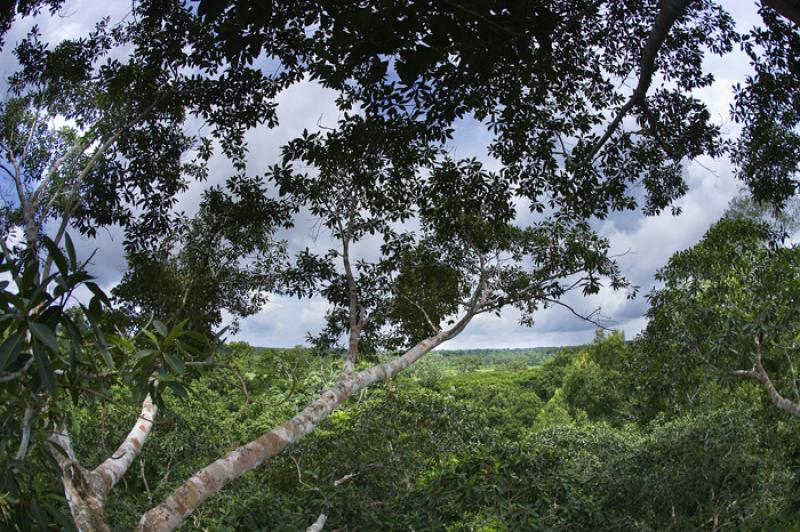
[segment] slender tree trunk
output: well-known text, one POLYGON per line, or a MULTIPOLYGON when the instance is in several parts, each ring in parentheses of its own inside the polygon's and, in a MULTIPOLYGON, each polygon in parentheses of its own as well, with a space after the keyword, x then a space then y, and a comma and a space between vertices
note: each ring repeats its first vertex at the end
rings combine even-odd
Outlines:
POLYGON ((349 321, 350 327, 348 341, 348 351, 345 362, 344 371, 349 372, 353 371, 359 355, 359 342, 363 324, 358 299, 358 291, 350 259, 350 254, 349 250, 350 242, 350 232, 352 224, 352 217, 346 231, 342 228, 342 258, 348 287, 349 309, 349 321))

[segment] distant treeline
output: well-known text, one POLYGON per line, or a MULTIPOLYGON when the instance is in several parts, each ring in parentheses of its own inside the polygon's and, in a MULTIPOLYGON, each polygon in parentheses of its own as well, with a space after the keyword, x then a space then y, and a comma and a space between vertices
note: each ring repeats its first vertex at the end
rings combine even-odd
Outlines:
POLYGON ((517 348, 497 348, 475 349, 447 350, 437 350, 436 353, 449 359, 456 358, 468 358, 475 359, 478 365, 485 366, 503 365, 514 362, 532 366, 537 366, 542 364, 556 353, 565 348, 557 346, 549 346, 547 347, 517 348))
MULTIPOLYGON (((425 358, 430 358, 433 354, 441 356, 448 365, 454 364, 469 363, 472 369, 483 366, 500 366, 510 364, 514 365, 537 366, 542 364, 558 352, 564 350, 579 350, 587 346, 579 345, 577 346, 553 346, 522 348, 495 348, 473 349, 437 350, 425 358)), ((254 347, 254 351, 262 351, 266 353, 277 353, 285 350, 285 348, 261 347, 254 347)), ((339 357, 344 351, 333 351, 322 356, 334 355, 339 357)), ((309 349, 297 345, 294 349, 309 349)))

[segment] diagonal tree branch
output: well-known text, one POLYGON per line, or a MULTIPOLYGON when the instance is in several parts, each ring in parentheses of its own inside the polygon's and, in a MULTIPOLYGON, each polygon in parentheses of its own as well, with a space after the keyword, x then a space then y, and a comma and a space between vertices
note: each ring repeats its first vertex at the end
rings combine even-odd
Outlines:
POLYGON ((133 428, 114 454, 93 470, 88 470, 80 464, 72 448, 69 435, 65 429, 57 429, 50 435, 49 440, 51 454, 61 469, 65 496, 77 528, 84 531, 109 531, 104 512, 106 497, 126 472, 140 451, 152 428, 152 420, 156 413, 156 408, 149 395, 144 400, 141 413, 133 428))
POLYGON ((421 312, 426 321, 433 332, 437 332, 441 330, 440 326, 434 323, 430 316, 424 308, 423 306, 418 303, 418 302, 407 295, 402 291, 398 289, 397 292, 402 298, 415 307, 421 312))
POLYGON ((633 108, 643 103, 655 72, 655 60, 672 27, 683 12, 695 0, 661 0, 661 5, 647 40, 642 50, 640 61, 638 83, 632 94, 624 105, 620 108, 602 136, 576 166, 576 169, 592 162, 603 147, 620 126, 622 121, 633 108))
POLYGON ((734 376, 738 376, 754 380, 761 383, 771 401, 780 409, 785 411, 796 417, 800 417, 800 402, 790 400, 784 397, 776 388, 768 373, 763 366, 762 360, 760 339, 756 337, 756 351, 752 370, 738 370, 729 372, 734 376))
POLYGON ((102 478, 105 494, 111 491, 130 467, 151 432, 154 418, 157 412, 157 407, 148 394, 143 403, 140 415, 129 433, 120 445, 114 454, 94 469, 92 473, 102 478))
POLYGON ((610 332, 614 331, 607 327, 595 318, 595 316, 600 316, 600 308, 596 309, 589 314, 582 314, 578 312, 571 306, 559 300, 548 298, 544 298, 545 301, 551 304, 560 306, 566 309, 575 316, 587 322, 592 324, 601 329, 610 332))
POLYGON ((137 531, 167 531, 175 529, 198 507, 229 483, 273 457, 311 432, 325 419, 347 401, 349 397, 373 384, 391 379, 417 361, 432 349, 462 332, 474 316, 485 296, 483 292, 487 282, 483 272, 471 299, 471 307, 454 326, 423 340, 400 356, 389 361, 358 372, 343 373, 333 386, 324 392, 304 409, 290 419, 205 467, 185 482, 160 504, 144 514, 137 527, 137 531))

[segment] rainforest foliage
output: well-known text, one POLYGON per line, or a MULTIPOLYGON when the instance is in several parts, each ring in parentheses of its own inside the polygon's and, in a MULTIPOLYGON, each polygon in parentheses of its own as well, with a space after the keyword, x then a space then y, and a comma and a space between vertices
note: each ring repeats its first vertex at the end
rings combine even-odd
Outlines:
MULTIPOLYGON (((297 530, 307 525, 309 513, 325 512, 331 529, 389 530, 656 529, 782 529, 800 518, 797 471, 800 466, 800 423, 776 407, 760 383, 725 370, 725 365, 751 365, 757 356, 749 331, 769 337, 763 359, 789 397, 797 400, 792 352, 777 350, 793 315, 800 257, 793 246, 777 245, 766 225, 733 209, 693 248, 676 254, 660 273, 665 285, 651 294, 650 326, 634 340, 626 341, 621 333, 598 331, 592 344, 567 348, 433 352, 396 380, 363 392, 287 453, 240 480, 190 518, 190 526, 216 530, 235 529, 297 530), (783 288, 763 291, 764 282, 777 283, 783 288), (693 325, 707 332, 695 339, 693 325), (731 320, 729 312, 751 312, 731 320)), ((265 430, 307 403, 338 374, 339 359, 304 348, 270 349, 231 344, 224 355, 226 368, 194 381, 188 398, 171 399, 156 428, 163 435, 142 451, 140 467, 108 504, 109 520, 122 530, 134 526, 138 509, 169 493, 176 483, 219 454, 265 430)), ((84 444, 80 453, 98 460, 113 450, 133 412, 124 388, 114 388, 109 398, 92 401, 74 411, 74 432, 84 444)))
MULTIPOLYGON (((409 374, 361 395, 288 452, 238 481, 192 516, 187 523, 192 529, 236 529, 297 530, 309 525, 309 515, 324 511, 333 530, 372 530, 671 529, 713 528, 780 529, 797 520, 800 507, 796 472, 800 458, 798 422, 773 407, 756 384, 704 378, 681 399, 662 398, 670 407, 656 412, 649 406, 645 374, 636 370, 650 359, 641 341, 626 342, 620 333, 598 334, 593 344, 560 350, 541 365, 510 370, 503 365, 463 373, 452 356, 430 356, 409 374)), ((109 521, 121 530, 135 526, 138 509, 169 493, 177 483, 216 456, 268 428, 306 403, 337 374, 335 361, 304 349, 258 349, 235 343, 226 358, 234 369, 196 380, 188 399, 170 401, 156 428, 161 435, 142 451, 140 466, 115 493, 107 509, 109 521)), ((109 400, 98 400, 76 411, 74 433, 80 435, 82 455, 98 460, 112 450, 127 430, 126 422, 134 412, 121 389, 114 389, 109 400)))
MULTIPOLYGON (((800 519, 797 470, 800 465, 800 422, 776 405, 759 380, 728 369, 757 363, 759 354, 748 330, 776 340, 764 341, 761 361, 789 399, 798 400, 793 354, 780 340, 793 325, 798 248, 777 243, 767 224, 732 210, 693 248, 677 253, 659 273, 665 284, 650 294, 650 323, 642 334, 627 342, 621 333, 598 331, 592 344, 572 347, 501 350, 434 351, 395 380, 361 392, 294 447, 239 480, 188 518, 191 529, 230 530, 239 529, 296 530, 308 525, 309 516, 325 512, 332 530, 506 530, 537 529, 630 530, 720 528, 783 529, 800 519), (761 291, 764 282, 779 283, 781 290, 761 291), (733 321, 730 312, 751 312, 733 321), (695 337, 693 325, 707 332, 695 337)), ((141 509, 168 495, 187 477, 213 459, 264 432, 305 405, 338 378, 342 359, 337 354, 300 347, 291 349, 257 348, 235 342, 219 350, 217 370, 193 379, 187 393, 164 395, 164 409, 153 425, 159 434, 140 452, 138 466, 107 502, 106 515, 116 531, 135 527, 141 509)), ((136 413, 129 386, 119 385, 68 410, 77 453, 93 464, 114 451, 136 413)), ((31 463, 27 472, 36 490, 24 504, 34 504, 59 490, 56 477, 48 474, 48 465, 31 463)), ((7 495, 0 502, 7 518, 18 501, 7 495)), ((67 510, 61 506, 62 522, 68 523, 67 510)))
POLYGON ((16 63, 0 112, 0 518, 3 528, 168 531, 185 523, 200 529, 302 529, 312 522, 338 529, 593 529, 782 528, 797 521, 796 448, 800 395, 796 374, 800 259, 787 231, 756 216, 726 215, 697 245, 674 256, 658 274, 659 288, 649 295, 648 328, 629 344, 618 333, 600 334, 590 346, 549 352, 461 353, 437 351, 483 316, 513 313, 523 326, 533 326, 546 308, 561 306, 598 327, 597 314, 581 315, 570 302, 609 289, 633 299, 638 293, 600 227, 607 218, 677 213, 691 183, 684 166, 699 157, 727 158, 759 208, 786 209, 800 183, 800 38, 796 0, 760 1, 756 26, 740 29, 721 1, 703 0, 358 1, 135 0, 124 17, 87 22, 86 32, 49 43, 35 25, 24 37, 10 30, 18 17, 62 9, 63 0, 16 0, 0 8, 0 40, 15 35, 4 55, 16 63), (224 344, 222 323, 257 313, 276 295, 325 302, 324 322, 304 348, 279 351, 224 344), (300 84, 332 92, 337 120, 296 132, 254 169, 249 132, 274 128, 287 90, 300 84), (745 54, 751 73, 730 89, 730 135, 699 97, 720 74, 707 59, 735 51, 745 54), (78 252, 73 237, 94 239, 106 229, 119 232, 129 268, 110 293, 91 275, 93 254, 78 252), (464 156, 452 146, 463 123, 474 122, 487 134, 475 152, 464 156), (308 220, 311 236, 295 232, 308 220))

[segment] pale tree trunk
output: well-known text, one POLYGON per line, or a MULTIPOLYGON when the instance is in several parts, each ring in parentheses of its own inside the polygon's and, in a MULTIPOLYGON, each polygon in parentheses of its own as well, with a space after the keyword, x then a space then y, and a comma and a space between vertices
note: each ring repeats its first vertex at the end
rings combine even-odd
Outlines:
POLYGON ((320 532, 322 531, 327 520, 327 516, 325 513, 321 513, 315 522, 310 526, 306 530, 306 532, 320 532))
POLYGON ((474 311, 470 311, 452 328, 438 333, 420 342, 402 355, 389 361, 358 372, 343 372, 334 386, 327 390, 294 417, 212 463, 198 472, 179 487, 166 500, 143 515, 137 527, 138 531, 169 531, 175 529, 197 508, 229 483, 273 457, 311 432, 353 394, 375 383, 389 380, 418 360, 432 349, 460 333, 474 316, 474 311))
POLYGON ((800 402, 791 400, 784 397, 775 387, 769 375, 764 368, 761 359, 761 355, 757 354, 754 366, 752 370, 739 370, 730 372, 734 375, 751 379, 759 382, 765 390, 772 403, 780 409, 796 417, 800 417, 800 402))
POLYGON ((109 530, 104 513, 106 497, 124 475, 139 453, 151 431, 153 420, 157 412, 157 408, 148 395, 144 401, 140 415, 130 432, 115 452, 94 470, 88 470, 81 465, 75 456, 69 436, 65 430, 58 430, 50 437, 51 453, 58 463, 62 471, 62 481, 66 498, 77 529, 83 532, 104 532, 109 530))
MULTIPOLYGON (((389 361, 357 372, 353 371, 358 349, 359 336, 351 333, 348 354, 342 371, 335 384, 292 418, 213 462, 196 473, 175 490, 169 497, 142 516, 136 529, 138 532, 165 531, 174 530, 197 508, 231 482, 275 456, 310 433, 333 412, 346 402, 349 397, 373 384, 391 379, 437 346, 460 334, 476 314, 484 312, 487 299, 487 274, 485 258, 479 255, 479 277, 468 302, 464 303, 464 315, 449 329, 439 330, 433 335, 419 342, 403 354, 389 361)), ((354 278, 350 264, 348 242, 349 234, 342 229, 344 264, 350 292, 349 305, 351 316, 351 324, 359 334, 365 322, 360 312, 354 278), (358 318, 353 319, 354 312, 359 314, 358 318)))
POLYGON ((348 373, 353 371, 359 355, 359 348, 360 336, 365 324, 362 314, 358 299, 358 290, 350 258, 350 249, 352 226, 352 211, 346 229, 340 225, 342 244, 342 258, 348 289, 349 324, 348 351, 345 361, 343 373, 348 373))

